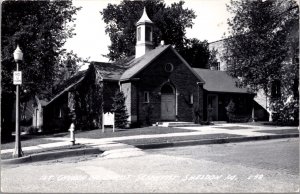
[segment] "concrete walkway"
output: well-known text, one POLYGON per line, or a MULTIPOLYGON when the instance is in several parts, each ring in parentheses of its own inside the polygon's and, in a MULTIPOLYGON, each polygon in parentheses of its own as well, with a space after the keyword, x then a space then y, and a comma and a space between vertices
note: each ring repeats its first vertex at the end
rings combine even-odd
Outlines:
MULTIPOLYGON (((268 126, 257 125, 237 124, 217 124, 215 125, 203 126, 199 126, 179 127, 177 128, 182 128, 192 130, 195 132, 183 132, 163 134, 140 135, 117 137, 103 138, 99 139, 81 138, 76 138, 76 143, 88 145, 89 146, 98 148, 105 151, 117 150, 122 149, 126 149, 139 151, 139 149, 133 146, 116 142, 118 141, 136 139, 160 138, 173 137, 192 136, 197 135, 201 135, 226 134, 240 135, 246 137, 266 136, 279 134, 272 131, 287 130, 295 129, 297 127, 290 127, 268 126), (258 131, 271 131, 267 133, 258 131)), ((52 140, 59 140, 60 142, 51 143, 45 144, 41 144, 36 146, 24 147, 21 149, 24 151, 37 151, 42 150, 46 148, 57 148, 65 146, 70 145, 69 138, 61 137, 55 137, 51 138, 46 138, 52 140)), ((12 153, 15 149, 8 149, 4 150, 1 150, 1 154, 8 153, 12 153)), ((287 134, 283 132, 282 134, 287 134)))

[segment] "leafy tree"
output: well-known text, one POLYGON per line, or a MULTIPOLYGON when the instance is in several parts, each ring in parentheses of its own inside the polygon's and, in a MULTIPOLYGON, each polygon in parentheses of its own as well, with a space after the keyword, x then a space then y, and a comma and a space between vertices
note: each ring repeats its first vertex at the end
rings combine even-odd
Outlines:
MULTIPOLYGON (((283 0, 271 0, 261 1, 263 0, 249 1, 245 0, 239 1, 232 0, 227 9, 234 15, 228 22, 230 29, 230 38, 226 39, 224 46, 226 50, 224 57, 227 64, 227 70, 232 76, 240 78, 239 85, 250 86, 254 91, 263 90, 267 96, 271 96, 271 87, 273 83, 279 80, 283 91, 281 97, 271 98, 274 103, 271 104, 274 110, 280 107, 275 104, 283 104, 288 106, 287 99, 291 96, 294 101, 298 102, 298 92, 297 85, 299 77, 299 69, 298 65, 293 58, 299 55, 299 49, 297 50, 299 43, 299 8, 296 1, 291 0, 287 1, 283 0), (285 71, 289 69, 293 71, 285 71)), ((295 107, 291 106, 291 109, 297 114, 295 107)))
POLYGON ((74 53, 72 49, 70 52, 66 52, 64 49, 59 56, 58 65, 59 71, 57 72, 56 81, 61 82, 59 81, 64 80, 76 74, 83 65, 89 61, 89 58, 84 59, 80 57, 75 53, 74 53))
POLYGON ((202 42, 196 39, 191 39, 186 38, 186 28, 191 28, 193 24, 192 20, 196 18, 196 16, 193 10, 183 8, 184 2, 173 3, 171 6, 166 6, 163 0, 154 0, 152 1, 122 1, 119 5, 113 4, 108 4, 108 6, 100 12, 106 25, 106 32, 110 37, 111 43, 107 57, 112 61, 120 60, 135 54, 136 32, 136 23, 140 18, 143 12, 143 8, 146 7, 147 13, 150 19, 154 22, 156 27, 153 31, 153 38, 154 46, 159 45, 160 40, 164 40, 166 44, 172 44, 181 55, 195 66, 201 64, 200 66, 204 66, 208 59, 209 58, 207 45, 208 45, 206 41, 202 42))
POLYGON ((217 69, 218 65, 218 61, 216 56, 218 51, 216 49, 212 49, 210 52, 209 56, 208 63, 207 67, 210 69, 212 68, 213 69, 217 69))
POLYGON ((128 123, 127 118, 128 120, 128 115, 125 103, 125 97, 122 91, 116 91, 114 98, 113 96, 113 101, 112 110, 115 114, 115 123, 116 127, 120 128, 124 128, 126 127, 128 123))
MULTIPOLYGON (((61 49, 67 39, 73 36, 73 27, 68 24, 74 20, 73 16, 80 8, 73 7, 71 1, 48 1, 6 1, 2 2, 1 44, 1 58, 2 70, 1 74, 2 82, 2 104, 9 104, 9 107, 1 107, 7 111, 12 108, 13 104, 15 87, 12 83, 12 73, 16 67, 13 57, 13 53, 18 43, 24 54, 24 59, 20 66, 23 76, 23 83, 21 87, 21 100, 26 96, 31 97, 50 87, 56 78, 59 68, 58 64, 60 55, 64 51, 61 49)), ((8 117, 4 120, 8 121, 12 119, 8 117)), ((12 115, 8 113, 7 116, 12 115)))
POLYGON ((207 64, 208 64, 210 53, 208 46, 209 45, 207 41, 201 41, 195 38, 191 39, 189 39, 186 41, 187 43, 184 48, 185 49, 182 49, 180 53, 185 59, 192 67, 201 68, 208 68, 207 64))

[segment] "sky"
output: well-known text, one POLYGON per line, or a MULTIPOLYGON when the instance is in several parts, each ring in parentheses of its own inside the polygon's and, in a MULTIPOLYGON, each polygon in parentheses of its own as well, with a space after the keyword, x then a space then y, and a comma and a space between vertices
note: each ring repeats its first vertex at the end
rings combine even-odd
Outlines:
MULTIPOLYGON (((105 24, 100 13, 103 9, 107 7, 108 3, 117 4, 121 1, 119 0, 73 0, 73 5, 78 7, 81 6, 82 8, 75 17, 75 35, 66 41, 65 48, 70 51, 73 50, 80 57, 85 58, 89 58, 90 61, 99 61, 106 62, 109 60, 101 55, 108 54, 108 47, 110 43, 109 35, 105 34, 105 24)), ((226 9, 226 6, 231 0, 185 0, 184 8, 194 9, 197 17, 193 20, 194 24, 192 29, 187 29, 186 37, 191 38, 197 38, 202 41, 205 40, 211 42, 222 39, 228 28, 227 24, 227 20, 230 16, 226 9)), ((180 0, 165 0, 165 4, 169 5, 174 2, 178 2, 180 0)), ((86 65, 83 69, 87 68, 86 65)))

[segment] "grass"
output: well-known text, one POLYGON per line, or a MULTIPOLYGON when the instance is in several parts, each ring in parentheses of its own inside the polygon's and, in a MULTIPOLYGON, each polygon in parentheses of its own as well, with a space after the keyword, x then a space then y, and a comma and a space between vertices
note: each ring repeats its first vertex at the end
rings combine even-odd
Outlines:
POLYGON ((127 144, 132 145, 139 145, 146 144, 165 143, 169 143, 181 141, 197 140, 208 139, 228 138, 231 137, 242 137, 242 135, 219 133, 221 134, 216 134, 200 135, 182 136, 168 137, 150 138, 135 139, 127 140, 121 140, 116 142, 118 142, 127 144))
MULTIPOLYGON (((147 134, 164 134, 168 133, 187 132, 192 132, 193 130, 182 129, 178 128, 160 127, 146 127, 142 128, 122 129, 115 129, 114 133, 112 132, 112 128, 107 128, 103 134, 101 129, 97 129, 85 131, 75 131, 75 134, 76 138, 87 138, 96 139, 110 137, 114 137, 127 136, 147 134)), ((21 138, 21 143, 22 147, 37 146, 35 145, 44 144, 58 142, 59 140, 48 139, 46 138, 64 137, 68 138, 70 136, 68 132, 61 132, 61 133, 42 135, 22 135, 21 138)), ((1 142, 1 150, 8 149, 13 149, 15 145, 15 141, 14 136, 11 138, 1 142)))
POLYGON ((233 126, 231 127, 213 127, 215 128, 226 129, 230 130, 234 130, 247 129, 252 129, 248 127, 237 126, 233 126))
POLYGON ((299 133, 298 129, 284 129, 280 130, 264 130, 254 131, 257 132, 265 133, 280 134, 284 134, 295 133, 299 133))
MULTIPOLYGON (((111 137, 131 136, 137 135, 154 134, 165 134, 169 133, 188 132, 193 132, 194 130, 183 129, 179 128, 163 127, 158 127, 157 126, 153 127, 136 128, 128 129, 115 129, 114 133, 112 132, 112 128, 105 129, 105 131, 103 134, 101 129, 97 129, 88 131, 79 131, 75 132, 75 136, 78 138, 88 138, 95 139, 111 137)), ((68 138, 68 135, 64 136, 68 138)))

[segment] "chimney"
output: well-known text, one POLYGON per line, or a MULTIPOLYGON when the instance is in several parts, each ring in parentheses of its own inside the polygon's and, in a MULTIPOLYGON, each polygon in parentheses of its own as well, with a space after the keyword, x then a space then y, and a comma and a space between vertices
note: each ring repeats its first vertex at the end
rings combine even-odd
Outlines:
POLYGON ((161 46, 165 45, 165 44, 164 40, 161 40, 160 44, 161 46))

